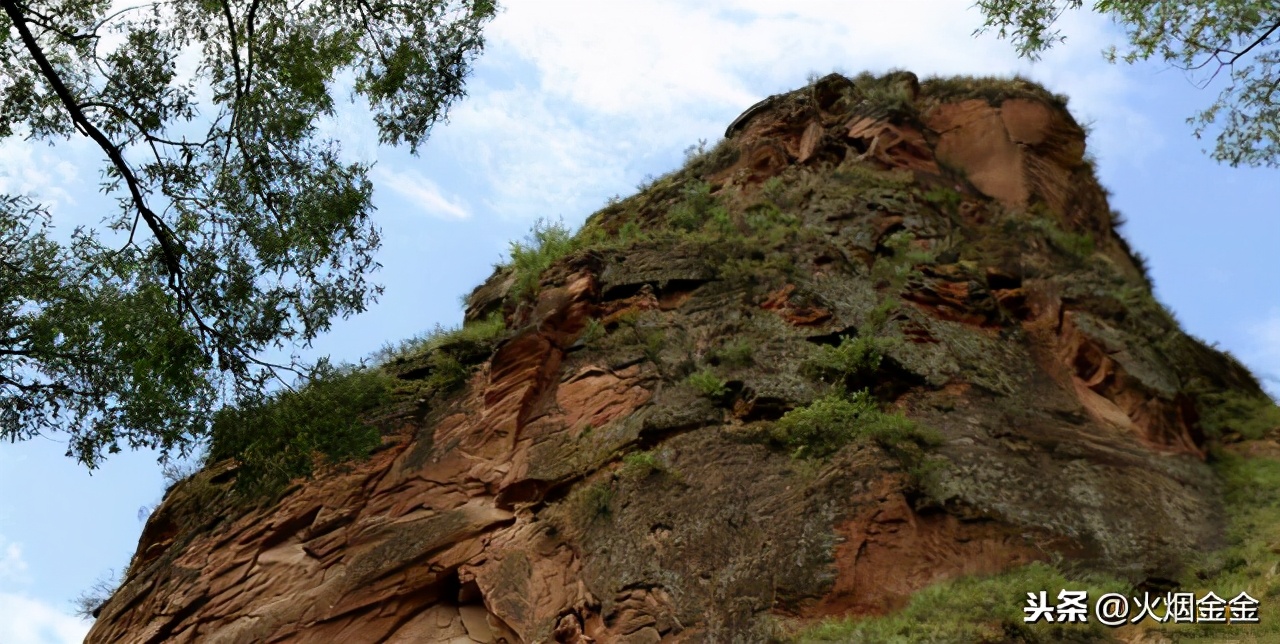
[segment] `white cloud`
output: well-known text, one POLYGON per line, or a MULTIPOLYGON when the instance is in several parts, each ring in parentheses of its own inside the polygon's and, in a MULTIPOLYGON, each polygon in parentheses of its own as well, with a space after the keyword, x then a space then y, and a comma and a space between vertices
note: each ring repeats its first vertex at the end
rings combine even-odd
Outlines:
POLYGON ((51 148, 33 141, 24 140, 20 135, 0 140, 0 194, 27 195, 37 200, 54 212, 62 204, 73 205, 77 202, 66 189, 74 183, 77 175, 76 165, 67 159, 66 150, 51 148))
POLYGON ((26 573, 28 567, 23 557, 21 543, 7 542, 4 536, 0 534, 0 584, 11 583, 26 583, 30 580, 26 573))
POLYGON ((468 89, 471 96, 453 109, 448 126, 437 131, 431 145, 447 148, 451 157, 465 159, 465 172, 490 195, 486 203, 503 217, 580 215, 610 193, 629 193, 645 173, 671 170, 680 150, 702 138, 715 140, 735 115, 766 94, 794 89, 812 72, 908 69, 922 75, 1025 73, 1070 96, 1077 117, 1098 122, 1092 144, 1101 158, 1112 161, 1151 153, 1131 144, 1136 133, 1157 138, 1144 113, 1124 106, 1131 90, 1125 67, 1107 64, 1098 52, 1118 34, 1104 17, 1072 11, 1063 22, 1071 44, 1052 50, 1035 66, 1017 57, 1010 43, 971 34, 983 19, 965 3, 937 0, 894 3, 833 0, 781 4, 771 0, 713 0, 697 4, 671 0, 636 3, 607 3, 567 0, 511 0, 486 31, 487 50, 468 89))
POLYGON ((744 29, 714 14, 713 4, 690 5, 671 2, 624 3, 540 2, 512 2, 487 32, 488 37, 535 62, 543 80, 541 90, 594 112, 617 115, 645 111, 667 111, 688 102, 750 102, 752 94, 739 79, 725 73, 744 29))
POLYGON ((18 594, 0 592, 0 642, 7 644, 65 644, 78 643, 83 641, 91 625, 88 621, 67 614, 58 610, 46 603, 18 594))
MULTIPOLYGON (((83 641, 90 623, 65 613, 44 602, 18 593, 0 590, 0 642, 7 644, 60 644, 83 641)), ((21 544, 8 541, 0 534, 0 588, 15 585, 29 585, 31 580, 28 574, 28 565, 24 559, 21 544)))
POLYGON ((470 217, 470 213, 464 204, 456 197, 446 196, 440 186, 417 171, 412 169, 397 171, 379 167, 374 172, 379 186, 387 188, 418 207, 425 213, 439 218, 460 220, 470 217))
POLYGON ((528 218, 560 215, 580 207, 587 193, 599 196, 602 187, 624 181, 630 155, 652 153, 652 148, 629 132, 621 136, 613 136, 608 122, 590 122, 586 119, 574 119, 566 107, 558 108, 537 91, 522 87, 513 90, 489 91, 475 96, 453 113, 445 144, 465 161, 465 166, 478 174, 477 180, 485 187, 486 205, 505 217, 528 218))

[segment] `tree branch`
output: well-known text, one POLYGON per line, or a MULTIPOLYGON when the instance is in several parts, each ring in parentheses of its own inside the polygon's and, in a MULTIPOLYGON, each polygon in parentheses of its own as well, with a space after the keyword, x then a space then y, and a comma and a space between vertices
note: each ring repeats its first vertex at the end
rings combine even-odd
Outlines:
POLYGON ((153 135, 138 122, 135 116, 123 108, 115 104, 97 101, 88 101, 80 103, 81 108, 97 107, 115 112, 133 124, 145 141, 181 148, 203 148, 207 141, 198 143, 189 141, 174 141, 153 135))
POLYGON ((77 101, 50 62, 29 28, 26 19, 14 0, 0 0, 0 4, 12 22, 28 52, 78 128, 101 148, 125 181, 135 208, 156 237, 162 251, 171 289, 176 293, 181 301, 186 295, 183 283, 182 251, 171 230, 147 205, 140 183, 133 171, 123 157, 122 151, 85 116, 77 101))
MULTIPOLYGON (((122 150, 107 137, 84 113, 73 95, 38 44, 15 0, 0 0, 0 4, 15 26, 28 52, 78 128, 99 145, 126 183, 136 212, 156 237, 168 277, 168 287, 174 293, 179 309, 189 313, 196 327, 203 336, 221 340, 225 336, 205 321, 185 283, 185 272, 182 265, 183 248, 171 229, 147 204, 141 183, 132 169, 124 159, 122 150)), ((262 364, 237 345, 232 349, 248 362, 262 364)))
POLYGON ((256 12, 260 4, 260 0, 253 0, 247 13, 246 22, 246 28, 247 32, 246 41, 246 61, 244 75, 244 92, 249 93, 252 81, 254 59, 254 33, 256 16, 256 12))
POLYGON ((27 19, 30 23, 38 26, 45 30, 45 33, 54 33, 64 38, 69 42, 74 43, 80 40, 98 37, 96 32, 82 33, 77 33, 73 31, 69 31, 55 24, 52 18, 34 10, 29 6, 23 6, 28 16, 32 16, 36 19, 27 19))
POLYGON ((1230 53, 1234 56, 1225 64, 1232 65, 1243 56, 1256 47, 1268 38, 1280 28, 1280 20, 1273 25, 1257 39, 1244 49, 1238 53, 1223 49, 1217 53, 1230 53))
POLYGON ((12 387, 29 395, 43 391, 52 391, 60 393, 80 396, 85 397, 92 397, 94 392, 88 392, 71 387, 62 383, 42 382, 33 382, 29 384, 25 384, 21 381, 15 380, 0 373, 0 386, 7 386, 12 387))
POLYGON ((1238 53, 1222 47, 1211 48, 1194 40, 1187 40, 1186 43, 1207 51, 1212 50, 1207 58, 1200 64, 1182 68, 1185 71, 1192 71, 1202 69, 1211 62, 1218 61, 1218 66, 1214 72, 1204 83, 1199 85, 1201 89, 1208 86, 1225 67, 1231 67, 1244 56, 1266 40, 1280 28, 1280 21, 1270 25, 1269 29, 1238 53), (1219 56, 1223 54, 1231 54, 1231 58, 1225 61, 1219 56))
MULTIPOLYGON (((239 54, 236 27, 229 0, 221 0, 221 4, 228 29, 229 46, 235 81, 235 105, 239 107, 243 97, 243 76, 239 54)), ((232 119, 232 129, 235 129, 237 112, 233 110, 232 119)))

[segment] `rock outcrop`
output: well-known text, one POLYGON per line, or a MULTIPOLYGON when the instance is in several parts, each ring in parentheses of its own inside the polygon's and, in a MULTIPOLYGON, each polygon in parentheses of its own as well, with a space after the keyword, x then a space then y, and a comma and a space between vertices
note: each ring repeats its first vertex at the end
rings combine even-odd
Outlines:
POLYGON ((780 622, 893 611, 920 589, 955 575, 996 572, 1031 561, 1063 559, 1110 571, 1134 583, 1178 577, 1186 554, 1218 545, 1223 518, 1197 406, 1208 392, 1260 393, 1240 364, 1187 336, 1154 300, 1142 270, 1121 238, 1085 153, 1084 133, 1057 98, 1023 81, 931 80, 901 74, 879 79, 835 76, 759 104, 735 122, 723 144, 634 196, 603 209, 587 222, 577 249, 550 265, 534 294, 514 295, 512 269, 499 270, 469 298, 468 320, 500 313, 508 328, 461 392, 445 396, 412 389, 424 371, 393 363, 407 393, 380 418, 385 444, 367 460, 328 469, 269 503, 237 508, 234 462, 219 463, 172 489, 150 520, 123 585, 102 609, 88 642, 592 642, 761 641, 780 636, 780 622), (900 452, 891 441, 854 439, 825 458, 796 456, 796 440, 779 432, 779 419, 839 389, 864 387, 885 407, 941 438, 900 452), (844 383, 813 368, 814 357, 847 339, 864 339, 879 359, 844 383))

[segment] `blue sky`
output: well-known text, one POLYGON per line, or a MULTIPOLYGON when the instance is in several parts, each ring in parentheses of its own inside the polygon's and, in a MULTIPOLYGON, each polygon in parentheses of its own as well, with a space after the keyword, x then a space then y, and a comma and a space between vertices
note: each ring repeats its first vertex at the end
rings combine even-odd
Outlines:
MULTIPOLYGON (((1181 73, 1158 65, 1118 66, 1105 64, 1099 52, 1119 36, 1115 28, 1096 16, 1072 15, 1065 27, 1069 41, 1034 65, 1017 59, 1008 43, 970 35, 982 19, 960 0, 885 2, 651 1, 622 3, 510 0, 486 33, 490 43, 462 100, 416 159, 403 150, 378 148, 373 130, 353 107, 328 126, 354 158, 378 162, 372 175, 384 238, 379 281, 387 287, 381 302, 360 317, 340 322, 310 352, 354 362, 384 343, 462 320, 459 297, 489 274, 511 240, 523 236, 537 217, 559 217, 576 226, 611 195, 629 195, 648 175, 659 175, 682 163, 684 149, 702 139, 714 144, 729 121, 760 97, 801 86, 812 72, 908 69, 920 74, 1026 75, 1070 96, 1073 113, 1094 128, 1089 142, 1104 185, 1113 191, 1112 205, 1129 219, 1124 234, 1149 259, 1158 292, 1191 333, 1229 350, 1280 388, 1280 289, 1273 282, 1280 269, 1280 186, 1276 170, 1233 169, 1213 164, 1183 121, 1217 94, 1195 89, 1181 73)), ((77 641, 89 625, 69 616, 72 598, 110 570, 126 566, 142 527, 139 513, 160 500, 164 484, 152 453, 118 454, 91 475, 66 457, 57 436, 0 447, 0 591, 0 643, 77 641)), ((96 191, 99 161, 84 141, 56 147, 0 140, 0 192, 29 191, 52 203, 55 222, 64 227, 97 220, 105 203, 96 191)))

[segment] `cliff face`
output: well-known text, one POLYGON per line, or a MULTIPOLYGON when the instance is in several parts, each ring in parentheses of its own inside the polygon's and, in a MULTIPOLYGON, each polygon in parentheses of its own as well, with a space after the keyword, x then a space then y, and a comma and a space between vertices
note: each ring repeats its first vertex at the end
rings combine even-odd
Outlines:
POLYGON ((369 458, 296 483, 278 502, 232 512, 235 464, 221 463, 176 486, 150 519, 123 587, 103 608, 87 641, 590 642, 759 641, 778 636, 781 622, 893 611, 920 589, 947 578, 1053 559, 1110 571, 1133 584, 1178 578, 1186 554, 1220 545, 1220 486, 1207 464, 1201 400, 1221 391, 1260 396, 1257 383, 1238 363, 1186 336, 1158 303, 1122 239, 1084 152, 1084 133, 1054 96, 1020 81, 933 80, 898 74, 853 80, 834 75, 755 106, 731 125, 725 142, 644 190, 595 214, 573 244, 526 288, 516 267, 499 270, 469 298, 468 320, 500 314, 507 330, 487 345, 432 349, 479 355, 464 390, 450 394, 430 388, 431 356, 408 356, 384 366, 400 378, 399 402, 379 417, 385 444, 369 458))

